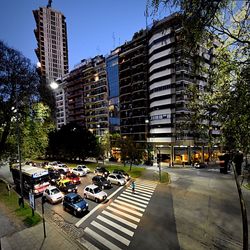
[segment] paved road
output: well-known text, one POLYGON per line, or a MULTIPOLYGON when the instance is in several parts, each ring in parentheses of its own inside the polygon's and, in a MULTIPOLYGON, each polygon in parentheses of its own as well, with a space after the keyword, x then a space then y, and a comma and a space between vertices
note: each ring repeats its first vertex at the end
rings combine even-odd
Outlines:
MULTIPOLYGON (((89 216, 86 220, 78 223, 73 219, 66 222, 71 225, 65 226, 65 220, 56 214, 54 215, 56 223, 63 226, 66 232, 84 245, 91 249, 129 249, 138 250, 142 249, 146 250, 177 249, 242 249, 242 229, 240 207, 236 186, 232 174, 224 175, 219 173, 218 169, 174 169, 164 168, 163 171, 168 171, 171 175, 172 182, 169 185, 156 183, 145 176, 136 181, 136 194, 132 194, 130 187, 119 190, 108 203, 99 205, 96 211, 89 216)), ((151 168, 151 170, 145 173, 152 175, 157 169, 151 168)))

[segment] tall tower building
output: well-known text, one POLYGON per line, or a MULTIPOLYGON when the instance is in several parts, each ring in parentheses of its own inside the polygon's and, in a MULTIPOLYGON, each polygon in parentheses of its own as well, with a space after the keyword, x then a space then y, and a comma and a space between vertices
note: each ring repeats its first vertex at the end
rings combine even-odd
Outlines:
MULTIPOLYGON (((67 35, 67 31, 66 27, 65 16, 60 12, 51 8, 51 0, 47 6, 48 7, 41 7, 37 10, 33 10, 33 14, 36 22, 36 28, 34 31, 37 41, 37 46, 38 46, 35 50, 39 63, 39 71, 41 78, 47 86, 53 81, 58 78, 62 77, 68 73, 68 56, 67 35)), ((59 83, 59 87, 54 91, 56 102, 56 123, 58 128, 63 124, 65 124, 65 112, 63 112, 65 106, 64 101, 62 104, 63 94, 63 88, 59 83)))
POLYGON ((56 78, 61 77, 68 72, 68 56, 67 35, 66 24, 64 15, 60 12, 53 9, 47 6, 48 7, 41 7, 37 10, 33 11, 36 23, 36 28, 34 31, 37 41, 38 46, 35 50, 37 56, 40 63, 41 72, 41 76, 46 77, 47 81, 55 80, 56 78))

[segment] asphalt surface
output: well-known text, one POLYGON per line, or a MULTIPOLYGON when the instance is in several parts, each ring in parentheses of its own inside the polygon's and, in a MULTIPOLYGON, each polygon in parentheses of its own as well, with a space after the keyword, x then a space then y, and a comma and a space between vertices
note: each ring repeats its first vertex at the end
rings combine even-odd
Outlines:
MULTIPOLYGON (((83 222, 76 226, 78 219, 67 213, 60 211, 60 204, 54 206, 46 204, 46 216, 59 226, 73 239, 89 249, 130 249, 143 250, 180 249, 242 249, 242 224, 240 206, 236 185, 232 174, 220 174, 218 168, 201 169, 187 168, 168 168, 164 167, 163 170, 169 172, 171 176, 171 182, 169 185, 165 184, 161 184, 156 181, 155 174, 158 174, 157 168, 151 167, 140 179, 136 180, 136 195, 132 194, 130 187, 120 189, 107 203, 97 205, 97 209, 83 222), (118 219, 120 218, 127 220, 122 222, 118 219), (135 207, 128 206, 129 204, 135 207)), ((4 174, 6 179, 11 179, 11 176, 8 177, 8 169, 0 168, 0 177, 4 174)), ((249 194, 244 191, 248 200, 249 202, 249 194)), ((3 220, 0 212, 0 222, 3 220)), ((111 193, 119 188, 110 191, 111 193)), ((91 209, 94 210, 94 203, 91 209)))

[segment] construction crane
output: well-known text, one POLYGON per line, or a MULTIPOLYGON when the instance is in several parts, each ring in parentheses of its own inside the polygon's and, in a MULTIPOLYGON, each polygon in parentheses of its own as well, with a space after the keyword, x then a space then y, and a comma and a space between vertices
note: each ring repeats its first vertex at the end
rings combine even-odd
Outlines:
POLYGON ((47 8, 51 8, 52 0, 48 0, 48 3, 47 8))

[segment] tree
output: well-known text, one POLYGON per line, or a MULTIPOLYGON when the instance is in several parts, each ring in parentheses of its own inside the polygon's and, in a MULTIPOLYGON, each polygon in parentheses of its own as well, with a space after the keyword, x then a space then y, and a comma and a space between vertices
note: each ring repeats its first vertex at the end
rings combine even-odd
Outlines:
POLYGON ((135 142, 129 137, 124 137, 126 138, 121 138, 120 141, 121 155, 121 159, 125 166, 127 160, 130 164, 130 170, 131 172, 132 165, 140 160, 141 160, 142 156, 142 151, 138 149, 135 142))
POLYGON ((21 127, 32 103, 36 101, 39 97, 37 89, 39 85, 39 79, 35 67, 31 64, 30 60, 26 58, 19 52, 7 46, 4 42, 0 41, 0 156, 6 153, 9 155, 14 148, 13 142, 16 144, 16 140, 13 140, 14 136, 16 133, 16 122, 15 118, 17 118, 21 127))
POLYGON ((72 123, 62 126, 60 130, 49 133, 49 145, 46 153, 54 158, 69 159, 74 159, 79 158, 83 160, 87 157, 96 157, 96 153, 98 150, 98 144, 95 136, 91 132, 80 126, 72 123))
POLYGON ((48 106, 46 106, 42 103, 35 103, 32 107, 30 114, 26 117, 22 131, 23 131, 22 135, 23 135, 22 149, 24 157, 27 158, 35 159, 40 157, 44 157, 46 152, 46 148, 48 147, 48 136, 49 132, 56 128, 50 119, 50 110, 48 106))
MULTIPOLYGON (((214 139, 211 135, 211 125, 214 123, 220 124, 224 143, 231 148, 242 148, 244 140, 248 135, 247 131, 248 125, 247 111, 241 108, 248 106, 248 101, 242 97, 248 93, 248 88, 247 84, 242 84, 249 81, 249 75, 246 74, 246 70, 249 69, 250 41, 250 24, 249 20, 250 14, 250 1, 245 1, 223 0, 218 1, 202 0, 152 0, 147 3, 148 8, 153 7, 154 14, 163 7, 169 7, 180 13, 180 19, 183 27, 184 45, 189 48, 189 54, 194 58, 198 53, 200 44, 205 45, 204 43, 207 39, 207 48, 211 48, 214 55, 215 60, 210 62, 210 67, 206 70, 200 67, 200 60, 195 66, 194 71, 200 70, 208 74, 207 85, 203 92, 199 93, 191 102, 191 109, 193 104, 198 103, 199 114, 195 123, 199 124, 201 118, 208 121, 204 124, 207 131, 210 146, 214 143, 214 139), (216 47, 212 48, 215 38, 218 42, 216 47), (235 98, 239 98, 239 103, 235 98), (197 46, 188 46, 192 44, 197 46)), ((248 148, 247 143, 244 143, 245 148, 248 148)))

